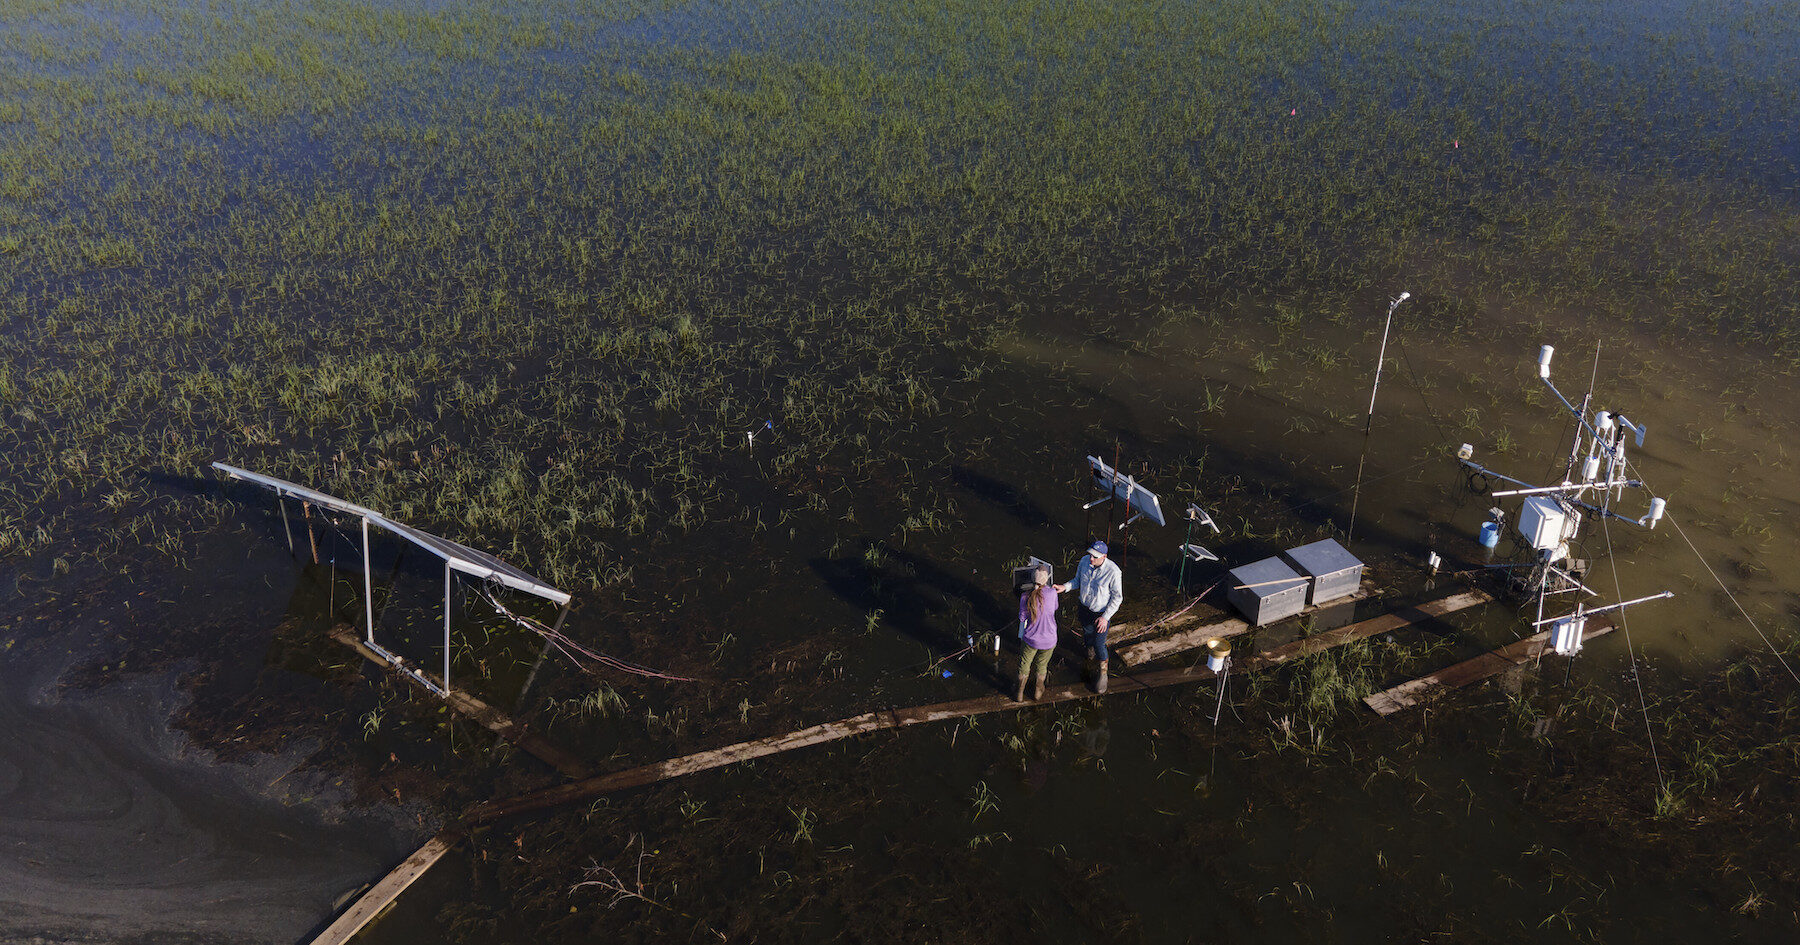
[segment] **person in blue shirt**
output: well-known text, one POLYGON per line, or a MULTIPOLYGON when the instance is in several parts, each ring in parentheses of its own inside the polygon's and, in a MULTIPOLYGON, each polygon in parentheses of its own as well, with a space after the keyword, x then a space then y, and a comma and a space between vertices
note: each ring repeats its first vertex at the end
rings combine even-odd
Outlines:
POLYGON ((1078 563, 1073 579, 1057 588, 1061 592, 1078 590, 1078 618, 1083 631, 1083 641, 1098 664, 1095 686, 1096 693, 1106 693, 1108 683, 1108 652, 1106 648, 1106 638, 1110 620, 1123 603, 1122 574, 1118 565, 1107 559, 1108 547, 1104 541, 1096 541, 1089 547, 1087 556, 1078 563))

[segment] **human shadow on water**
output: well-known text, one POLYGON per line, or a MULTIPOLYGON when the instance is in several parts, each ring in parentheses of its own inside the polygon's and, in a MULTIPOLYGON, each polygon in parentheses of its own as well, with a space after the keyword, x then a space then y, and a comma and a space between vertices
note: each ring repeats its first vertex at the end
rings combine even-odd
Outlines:
POLYGON ((1012 485, 963 466, 953 466, 951 470, 952 481, 983 499, 1000 507, 1026 526, 1037 527, 1052 524, 1051 518, 1043 508, 1012 485))
MULTIPOLYGON (((224 477, 198 476, 152 468, 139 471, 139 478, 162 490, 196 496, 221 496, 239 505, 240 521, 257 524, 265 535, 279 540, 285 536, 291 545, 297 534, 302 542, 306 539, 301 505, 290 500, 285 509, 275 501, 275 494, 263 485, 224 477), (283 520, 283 510, 294 517, 292 521, 283 520)), ((316 547, 318 538, 314 538, 312 546, 316 547)))
MULTIPOLYGON (((1015 640, 1016 634, 1008 633, 1016 618, 996 592, 949 572, 928 559, 872 541, 860 557, 814 558, 808 563, 837 596, 861 610, 881 612, 881 621, 922 642, 936 657, 948 656, 967 647, 967 637, 998 629, 1003 640, 1015 640)), ((999 688, 1011 683, 985 664, 965 661, 963 671, 999 688)))
POLYGON ((229 481, 218 478, 190 475, 153 468, 139 471, 139 475, 150 483, 167 489, 183 491, 195 495, 216 495, 225 491, 229 481))

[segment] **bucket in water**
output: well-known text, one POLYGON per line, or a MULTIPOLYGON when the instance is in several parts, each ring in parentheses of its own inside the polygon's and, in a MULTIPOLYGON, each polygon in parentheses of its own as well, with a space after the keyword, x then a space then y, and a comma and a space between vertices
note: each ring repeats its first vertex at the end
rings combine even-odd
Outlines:
POLYGON ((1499 542, 1501 527, 1499 523, 1494 521, 1490 521, 1483 524, 1479 531, 1478 540, 1483 547, 1489 549, 1495 548, 1499 542))

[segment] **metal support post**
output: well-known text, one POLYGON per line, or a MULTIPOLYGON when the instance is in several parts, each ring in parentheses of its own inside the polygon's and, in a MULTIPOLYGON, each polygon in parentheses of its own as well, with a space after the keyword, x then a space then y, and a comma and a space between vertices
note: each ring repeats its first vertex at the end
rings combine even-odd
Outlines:
POLYGON ((445 586, 444 609, 444 634, 443 683, 445 691, 450 690, 451 645, 452 569, 447 558, 444 567, 445 586))
MULTIPOLYGON (((524 707, 526 697, 533 685, 536 677, 552 644, 551 640, 547 638, 520 692, 514 711, 518 712, 524 707)), ((563 605, 552 628, 551 633, 555 635, 559 634, 572 605, 572 599, 563 605)))
POLYGON ((361 528, 363 548, 363 566, 365 578, 365 608, 367 624, 367 642, 373 645, 375 641, 374 634, 374 615, 372 605, 372 578, 368 519, 365 515, 361 520, 361 528))
MULTIPOLYGON (((311 502, 303 502, 303 508, 308 534, 313 563, 317 565, 319 561, 316 539, 312 525, 311 516, 311 502)), ((367 524, 365 520, 364 527, 366 532, 367 524)))
POLYGON ((284 536, 290 551, 290 556, 295 552, 293 537, 291 533, 291 528, 285 506, 285 499, 278 491, 277 498, 281 513, 284 529, 284 536))
POLYGON ((1190 515, 1184 538, 1177 584, 1178 593, 1185 593, 1185 571, 1189 556, 1186 550, 1187 545, 1191 544, 1192 533, 1196 518, 1190 515))

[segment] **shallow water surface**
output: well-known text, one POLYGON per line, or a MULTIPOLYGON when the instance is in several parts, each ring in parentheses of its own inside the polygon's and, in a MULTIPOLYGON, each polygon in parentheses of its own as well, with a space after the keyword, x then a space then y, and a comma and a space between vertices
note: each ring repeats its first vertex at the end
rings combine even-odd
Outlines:
POLYGON ((0 724, 7 732, 0 754, 0 936, 76 942, 292 942, 314 926, 340 896, 405 852, 419 827, 380 809, 345 810, 346 790, 321 772, 295 771, 310 749, 297 744, 286 754, 222 763, 169 726, 171 717, 183 702, 174 672, 137 677, 93 691, 60 689, 57 680, 67 658, 7 661, 0 673, 0 724))
MULTIPOLYGON (((1793 645, 1800 608, 1791 435, 1800 412, 1794 5, 1658 4, 1645 15, 1590 4, 1038 3, 575 1, 527 10, 457 2, 159 7, 132 0, 0 6, 0 563, 7 567, 0 754, 0 935, 294 941, 468 803, 542 787, 553 774, 358 661, 323 634, 373 611, 385 642, 440 667, 440 563, 378 539, 367 594, 354 522, 284 523, 266 491, 218 486, 214 459, 290 478, 490 552, 576 594, 565 632, 597 652, 694 681, 582 670, 491 615, 472 580, 452 586, 456 679, 515 711, 609 771, 884 707, 974 697, 1010 681, 1008 568, 1031 553, 1067 568, 1103 533, 1127 568, 1128 621, 1180 607, 1180 509, 1199 502, 1223 529, 1193 536, 1234 566, 1332 536, 1369 563, 1370 613, 1480 579, 1492 563, 1472 539, 1489 506, 1451 458, 1463 442, 1492 467, 1535 482, 1559 476, 1570 424, 1532 373, 1538 344, 1555 344, 1557 385, 1649 426, 1637 473, 1671 510, 1662 528, 1590 524, 1578 549, 1600 601, 1674 589, 1572 663, 1550 659, 1410 717, 1375 721, 1358 695, 1516 639, 1529 617, 1513 600, 1235 682, 1216 730, 1207 686, 890 733, 647 788, 496 827, 463 845, 370 934, 371 941, 814 940, 1648 940, 1660 934, 1792 940, 1797 876, 1753 836, 1792 836, 1789 736, 1761 727, 1790 703, 1780 671, 1726 660, 1793 645), (1171 524, 1118 530, 1112 506, 1085 512, 1087 454, 1115 461, 1160 495, 1171 524), (1404 289, 1373 422, 1365 417, 1387 299, 1404 289), (651 875, 644 890, 596 887, 602 867, 651 875), (1724 677, 1731 716, 1696 710, 1724 677), (999 632, 1006 659, 957 654, 999 632)), ((1209 563, 1185 573, 1191 591, 1225 570, 1209 563)))

